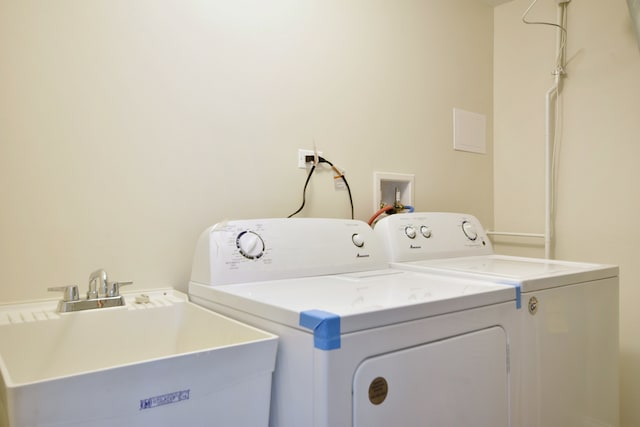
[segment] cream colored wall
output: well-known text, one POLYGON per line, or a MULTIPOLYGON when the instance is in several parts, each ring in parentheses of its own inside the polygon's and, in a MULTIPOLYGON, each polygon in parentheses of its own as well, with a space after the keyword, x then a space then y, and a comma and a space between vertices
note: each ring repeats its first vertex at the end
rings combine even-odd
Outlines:
MULTIPOLYGON (((578 0, 568 5, 567 76, 563 93, 562 138, 559 163, 555 254, 556 258, 620 264, 621 412, 622 427, 640 426, 640 339, 637 332, 640 316, 635 304, 640 298, 639 228, 635 226, 635 217, 640 208, 637 185, 640 180, 638 161, 640 157, 640 50, 634 37, 626 1, 578 0)), ((494 82, 495 228, 513 231, 543 232, 544 102, 545 91, 551 86, 555 57, 555 31, 547 27, 523 25, 519 19, 531 0, 516 0, 495 8, 494 82)), ((529 18, 538 20, 556 20, 556 1, 539 1, 529 18)), ((501 252, 544 255, 537 243, 524 241, 518 245, 496 245, 501 252)))
MULTIPOLYGON (((456 107, 488 114, 488 141, 492 139, 492 53, 493 8, 476 0, 387 1, 383 0, 186 0, 112 0, 42 2, 33 0, 0 0, 0 302, 47 297, 46 287, 77 283, 84 289, 89 272, 103 266, 113 279, 134 280, 137 289, 169 285, 185 290, 196 238, 205 227, 226 218, 285 217, 299 206, 306 172, 296 168, 297 148, 313 148, 313 140, 328 159, 345 169, 353 192, 356 217, 367 221, 372 212, 373 171, 415 173, 415 204, 419 209, 473 212, 489 225, 493 221, 492 147, 485 156, 452 151, 452 109, 456 107)), ((324 171, 315 175, 309 189, 306 216, 348 217, 347 193, 334 191, 331 173, 324 171)))

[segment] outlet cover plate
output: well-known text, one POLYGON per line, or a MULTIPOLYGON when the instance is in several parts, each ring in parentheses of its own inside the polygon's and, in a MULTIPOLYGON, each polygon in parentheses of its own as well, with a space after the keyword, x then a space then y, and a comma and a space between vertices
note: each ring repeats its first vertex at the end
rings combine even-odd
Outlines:
MULTIPOLYGON (((315 154, 313 150, 303 149, 298 149, 298 153, 297 162, 298 168, 305 169, 307 166, 305 159, 306 156, 312 156, 315 154)), ((316 155, 321 156, 322 152, 318 151, 316 155)))

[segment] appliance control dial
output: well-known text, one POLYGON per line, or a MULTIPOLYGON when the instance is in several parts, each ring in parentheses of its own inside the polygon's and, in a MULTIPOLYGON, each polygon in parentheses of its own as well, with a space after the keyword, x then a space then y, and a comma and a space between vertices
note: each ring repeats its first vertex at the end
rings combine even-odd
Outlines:
POLYGON ((352 236, 352 241, 356 247, 363 247, 365 242, 364 241, 363 237, 359 234, 358 233, 354 233, 352 236))
POLYGON ((257 259, 261 257, 264 253, 265 246, 263 241, 261 237, 256 233, 252 231, 244 231, 237 235, 236 241, 236 245, 240 252, 245 258, 252 259, 257 259))
POLYGON ((462 224, 462 230, 466 237, 470 240, 474 241, 477 239, 478 235, 474 225, 468 221, 464 220, 462 224))
POLYGON ((430 227, 426 226, 421 226, 420 229, 421 234, 426 238, 430 238, 432 234, 430 227))
POLYGON ((416 229, 412 226, 406 226, 404 230, 406 236, 410 238, 410 239, 414 239, 416 236, 416 229))

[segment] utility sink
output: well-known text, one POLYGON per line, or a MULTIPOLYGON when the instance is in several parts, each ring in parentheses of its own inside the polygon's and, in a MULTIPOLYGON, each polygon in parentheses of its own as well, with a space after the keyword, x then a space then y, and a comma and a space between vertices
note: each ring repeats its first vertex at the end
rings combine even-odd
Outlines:
POLYGON ((43 426, 202 426, 268 426, 271 380, 275 364, 277 337, 202 308, 189 302, 186 295, 171 289, 125 294, 126 306, 69 313, 56 313, 57 301, 53 301, 0 306, 0 427, 43 426))

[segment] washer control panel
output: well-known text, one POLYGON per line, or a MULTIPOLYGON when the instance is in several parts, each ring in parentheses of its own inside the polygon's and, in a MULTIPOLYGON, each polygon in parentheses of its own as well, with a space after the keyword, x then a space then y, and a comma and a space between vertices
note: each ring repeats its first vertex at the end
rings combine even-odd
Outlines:
POLYGON ((493 253, 491 243, 478 219, 471 215, 455 213, 428 213, 416 213, 396 214, 385 217, 376 223, 374 231, 381 239, 389 261, 394 262, 403 262, 427 259, 465 256, 484 255, 493 253))
POLYGON ((388 265, 379 238, 365 222, 353 220, 305 218, 266 219, 227 221, 210 227, 203 232, 198 241, 194 258, 191 281, 209 285, 219 285, 327 274, 336 274, 388 268, 388 265))

